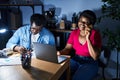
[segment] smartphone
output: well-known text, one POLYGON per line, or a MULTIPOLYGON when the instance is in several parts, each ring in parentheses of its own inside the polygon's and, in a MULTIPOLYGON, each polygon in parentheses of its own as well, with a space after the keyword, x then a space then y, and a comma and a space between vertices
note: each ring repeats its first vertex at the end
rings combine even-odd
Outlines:
POLYGON ((89 25, 90 29, 94 28, 93 27, 93 25, 89 25))

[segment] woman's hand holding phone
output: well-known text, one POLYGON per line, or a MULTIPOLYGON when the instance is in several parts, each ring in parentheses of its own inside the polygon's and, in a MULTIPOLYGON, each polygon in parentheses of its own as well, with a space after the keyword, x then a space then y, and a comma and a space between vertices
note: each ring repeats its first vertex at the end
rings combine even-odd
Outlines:
POLYGON ((85 30, 86 39, 89 39, 90 34, 93 27, 94 26, 90 25, 86 27, 85 30))

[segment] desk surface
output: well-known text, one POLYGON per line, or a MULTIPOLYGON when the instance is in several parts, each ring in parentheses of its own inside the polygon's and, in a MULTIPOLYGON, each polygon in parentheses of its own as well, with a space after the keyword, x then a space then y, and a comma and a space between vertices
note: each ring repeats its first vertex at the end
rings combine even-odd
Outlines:
POLYGON ((36 59, 32 59, 31 68, 27 70, 23 69, 21 65, 11 66, 0 66, 0 80, 58 80, 62 73, 67 69, 68 73, 67 75, 69 75, 69 57, 66 61, 60 64, 53 63, 41 60, 36 59))

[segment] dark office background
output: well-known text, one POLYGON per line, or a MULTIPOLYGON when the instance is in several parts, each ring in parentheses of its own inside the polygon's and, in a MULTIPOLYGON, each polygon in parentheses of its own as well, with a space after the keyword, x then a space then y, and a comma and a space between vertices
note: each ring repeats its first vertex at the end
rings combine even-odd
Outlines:
MULTIPOLYGON (((88 9, 92 10, 96 13, 97 17, 100 17, 102 14, 101 9, 101 5, 104 4, 100 1, 102 0, 42 0, 42 1, 44 5, 44 11, 46 11, 50 9, 51 8, 55 8, 55 17, 57 20, 56 24, 57 23, 60 23, 60 21, 62 17, 66 17, 67 22, 68 21, 72 21, 72 17, 73 13, 77 13, 76 14, 86 9, 88 9)), ((30 17, 33 13, 33 11, 31 7, 29 6, 20 6, 19 8, 15 6, 9 9, 8 7, 6 10, 6 7, 0 6, 0 28, 2 28, 3 27, 8 29, 7 33, 1 34, 0 32, 0 49, 6 48, 5 47, 6 43, 13 33, 14 30, 11 30, 11 28, 13 29, 18 28, 22 25, 31 23, 29 21, 30 17), (14 25, 18 25, 19 26, 17 26, 14 25), (16 26, 15 27, 14 27, 12 26, 16 26)), ((116 28, 120 26, 120 22, 115 20, 113 20, 110 18, 106 18, 102 19, 100 23, 96 24, 95 23, 95 27, 99 29, 102 35, 102 31, 106 28, 109 28, 110 30, 115 31, 116 28)), ((34 9, 34 13, 38 13, 42 14, 42 10, 41 9, 42 7, 37 5, 37 7, 35 4, 34 9)), ((111 75, 110 77, 115 77, 116 75, 114 74, 116 74, 114 69, 107 69, 108 71, 111 75), (112 72, 109 72, 110 71, 112 72)), ((116 57, 115 53, 117 52, 113 51, 112 50, 113 55, 112 53, 112 60, 115 61, 116 61, 116 57)), ((1 2, 0 0, 0 4, 5 3, 7 3, 5 2, 10 0, 2 0, 1 2)), ((103 42, 104 45, 106 43, 104 39, 103 42)))

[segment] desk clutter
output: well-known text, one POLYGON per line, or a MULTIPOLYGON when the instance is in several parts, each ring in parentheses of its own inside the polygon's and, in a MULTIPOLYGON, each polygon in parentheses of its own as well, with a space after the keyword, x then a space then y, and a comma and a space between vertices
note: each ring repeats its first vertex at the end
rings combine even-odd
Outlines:
POLYGON ((11 50, 7 48, 6 48, 2 50, 0 50, 0 66, 6 66, 4 65, 8 66, 13 65, 17 65, 21 64, 20 55, 20 54, 11 50))
POLYGON ((21 62, 20 57, 16 56, 11 56, 13 57, 1 58, 0 59, 0 66, 10 66, 17 65, 21 65, 21 62))
POLYGON ((25 69, 30 67, 31 65, 30 66, 31 62, 31 54, 24 53, 21 55, 20 53, 16 52, 13 51, 13 50, 6 48, 2 50, 0 50, 0 66, 4 66, 17 65, 23 65, 21 66, 25 69))

